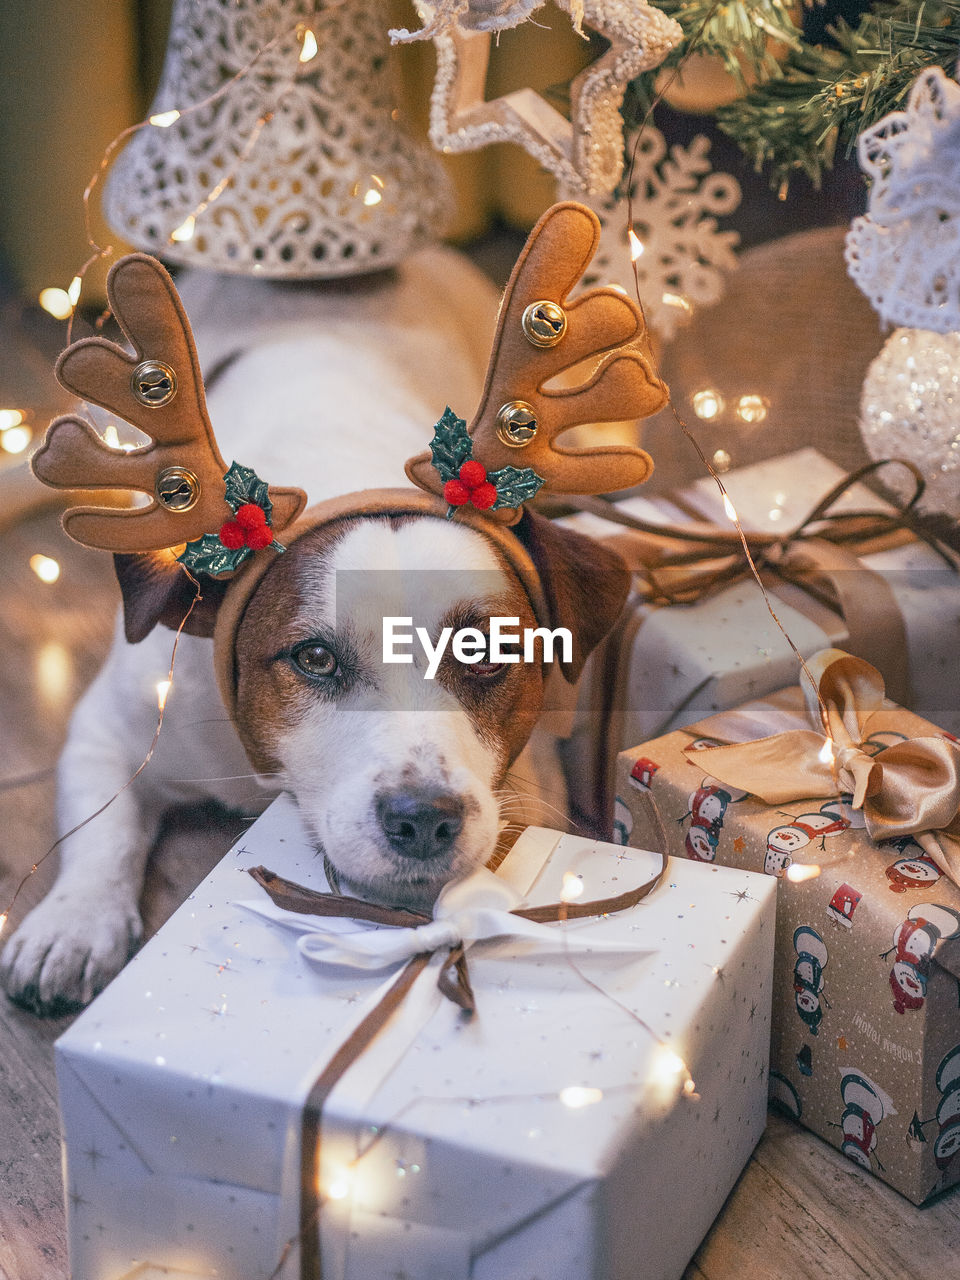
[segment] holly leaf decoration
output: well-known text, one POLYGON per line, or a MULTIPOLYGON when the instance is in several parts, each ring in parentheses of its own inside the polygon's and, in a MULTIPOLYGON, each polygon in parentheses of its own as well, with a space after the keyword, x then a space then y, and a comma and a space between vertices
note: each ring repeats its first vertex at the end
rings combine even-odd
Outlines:
POLYGON ((457 477, 460 467, 472 454, 472 442, 467 430, 466 420, 460 419, 447 405, 442 416, 435 426, 433 439, 430 445, 432 462, 444 483, 457 477))
POLYGON ((530 467, 520 469, 509 466, 488 474, 487 479, 497 489, 497 498, 491 509, 516 508, 535 496, 545 482, 543 478, 530 467))
POLYGON ((235 549, 225 547, 217 534, 208 533, 203 535, 200 539, 187 543, 186 548, 177 559, 188 569, 195 574, 206 574, 210 576, 233 572, 252 554, 252 550, 245 546, 235 549))
POLYGON ((234 461, 224 477, 225 485, 225 499, 235 513, 243 504, 252 503, 262 508, 269 524, 272 513, 272 504, 268 496, 268 485, 258 477, 253 469, 242 466, 234 461))

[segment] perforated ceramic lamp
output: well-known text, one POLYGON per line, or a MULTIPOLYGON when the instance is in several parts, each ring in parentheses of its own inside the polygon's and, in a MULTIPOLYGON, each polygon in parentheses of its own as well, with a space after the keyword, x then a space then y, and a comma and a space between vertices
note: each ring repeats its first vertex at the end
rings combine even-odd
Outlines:
POLYGON ((111 227, 128 241, 167 260, 226 272, 292 278, 324 278, 358 274, 394 264, 439 231, 446 209, 444 180, 436 158, 398 126, 387 61, 389 19, 386 0, 350 0, 349 4, 317 6, 310 0, 278 0, 266 6, 254 0, 175 0, 163 76, 148 115, 161 121, 137 131, 114 165, 105 187, 104 212, 111 227), (189 114, 185 109, 214 96, 209 105, 189 114), (168 123, 174 111, 185 113, 168 123))

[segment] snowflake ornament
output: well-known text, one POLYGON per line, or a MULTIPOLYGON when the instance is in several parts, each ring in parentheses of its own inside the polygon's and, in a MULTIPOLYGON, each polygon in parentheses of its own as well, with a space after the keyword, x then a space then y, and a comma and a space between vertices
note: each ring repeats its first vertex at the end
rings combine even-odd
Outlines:
MULTIPOLYGON (((695 307, 717 304, 724 292, 725 274, 737 267, 734 249, 740 240, 737 231, 719 231, 717 217, 732 213, 739 205, 742 193, 735 177, 711 170, 708 139, 698 134, 687 149, 677 144, 668 150, 661 131, 647 124, 641 136, 633 169, 634 253, 639 252, 636 263, 642 301, 648 324, 665 342, 674 338, 677 328, 689 321, 695 307)), ((603 225, 599 247, 590 272, 584 277, 581 288, 611 282, 635 291, 626 199, 592 202, 603 225)), ((627 155, 633 154, 634 137, 628 138, 627 155)))
POLYGON ((960 86, 936 66, 922 72, 911 87, 906 110, 891 112, 858 138, 859 163, 872 182, 867 214, 854 220, 846 240, 847 271, 886 323, 944 334, 960 330, 960 86))

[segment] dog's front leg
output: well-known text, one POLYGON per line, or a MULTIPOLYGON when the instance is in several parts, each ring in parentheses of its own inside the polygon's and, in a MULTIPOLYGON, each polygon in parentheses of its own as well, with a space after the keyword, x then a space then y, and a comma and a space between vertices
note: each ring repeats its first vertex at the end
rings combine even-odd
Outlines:
POLYGON ((38 1012, 53 1014, 87 1003, 122 967, 141 934, 138 905, 147 854, 156 837, 161 810, 142 780, 124 789, 140 761, 133 758, 149 738, 149 706, 138 710, 112 656, 76 708, 58 770, 57 824, 60 835, 76 830, 59 846, 60 872, 47 897, 27 915, 0 957, 0 978, 12 999, 38 1012), (108 801, 105 811, 86 823, 108 801))

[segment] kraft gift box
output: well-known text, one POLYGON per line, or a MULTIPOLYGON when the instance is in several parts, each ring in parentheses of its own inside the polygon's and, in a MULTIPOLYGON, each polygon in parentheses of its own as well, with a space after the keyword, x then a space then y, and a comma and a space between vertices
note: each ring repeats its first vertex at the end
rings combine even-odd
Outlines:
MULTIPOLYGON (((300 1161, 304 1103, 324 1066, 394 981, 395 972, 318 968, 300 951, 296 933, 239 904, 262 893, 243 869, 258 863, 305 886, 326 890, 322 864, 290 800, 281 797, 57 1043, 72 1280, 102 1280, 158 1272, 241 1280, 309 1276, 318 1216, 301 1221, 305 1197, 317 1200, 323 1280, 528 1280, 548 1274, 552 1280, 677 1280, 764 1130, 775 883, 766 876, 672 860, 654 891, 631 909, 551 925, 549 942, 509 939, 476 943, 467 950, 478 1012, 470 1019, 437 991, 435 955, 389 1023, 335 1086, 321 1112, 321 1187, 303 1186, 300 1161), (572 947, 600 940, 617 946, 611 953, 572 947)), ((587 903, 648 882, 662 863, 659 855, 530 828, 497 873, 531 904, 557 902, 572 882, 587 903)), ((362 928, 351 921, 324 921, 325 927, 362 928)))
MULTIPOLYGON (((601 832, 610 826, 615 758, 620 750, 783 687, 795 677, 795 657, 752 578, 744 578, 690 604, 651 606, 645 592, 635 592, 621 626, 591 661, 581 681, 572 731, 562 750, 574 810, 601 832)), ((863 579, 856 606, 892 614, 902 640, 885 644, 868 614, 856 618, 855 637, 842 613, 815 588, 820 576, 813 575, 813 591, 772 574, 766 578, 776 613, 804 657, 830 645, 851 649, 883 668, 883 656, 905 647, 903 700, 950 731, 960 733, 960 692, 956 655, 960 647, 960 576, 933 548, 902 534, 880 550, 875 539, 849 568, 831 570, 834 580, 863 579), (856 645, 876 646, 876 652, 862 651, 856 645)), ((746 531, 787 535, 845 475, 835 464, 811 447, 729 472, 722 477, 746 531)), ((708 477, 669 497, 634 497, 615 504, 622 511, 659 526, 706 520, 730 530, 716 483, 708 477)), ((890 513, 893 509, 862 484, 855 484, 836 502, 834 511, 890 513)), ((620 527, 594 514, 580 513, 562 522, 600 539, 630 540, 620 527)), ((660 580, 670 587, 672 570, 660 570, 660 580)))
MULTIPOLYGON (((664 829, 672 856, 764 872, 779 880, 770 1088, 772 1102, 918 1204, 960 1180, 960 891, 912 835, 874 842, 848 796, 767 803, 713 775, 712 749, 721 743, 748 741, 807 724, 800 689, 793 687, 624 751, 618 758, 615 838, 627 845, 643 844, 664 829)), ((947 743, 952 735, 888 701, 869 719, 867 749, 882 764, 884 750, 911 738, 947 743)))

